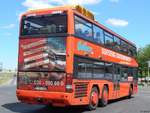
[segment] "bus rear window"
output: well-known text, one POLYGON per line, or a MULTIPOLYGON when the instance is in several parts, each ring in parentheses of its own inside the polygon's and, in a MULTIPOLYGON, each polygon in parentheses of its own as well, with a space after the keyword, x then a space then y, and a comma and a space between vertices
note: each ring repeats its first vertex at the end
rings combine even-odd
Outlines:
POLYGON ((40 35, 47 34, 62 33, 67 33, 67 18, 66 14, 53 14, 51 15, 47 15, 33 16, 29 16, 23 17, 22 24, 21 35, 40 35))

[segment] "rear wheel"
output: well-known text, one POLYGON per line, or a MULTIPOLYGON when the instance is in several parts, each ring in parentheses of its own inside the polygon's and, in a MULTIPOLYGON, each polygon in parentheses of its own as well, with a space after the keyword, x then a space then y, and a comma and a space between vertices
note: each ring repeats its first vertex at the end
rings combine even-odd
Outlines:
POLYGON ((90 94, 89 102, 88 109, 91 110, 95 110, 97 108, 99 100, 99 93, 97 88, 95 87, 93 87, 90 94))
POLYGON ((104 107, 105 106, 108 104, 108 89, 105 85, 102 91, 102 97, 100 101, 100 105, 104 107))

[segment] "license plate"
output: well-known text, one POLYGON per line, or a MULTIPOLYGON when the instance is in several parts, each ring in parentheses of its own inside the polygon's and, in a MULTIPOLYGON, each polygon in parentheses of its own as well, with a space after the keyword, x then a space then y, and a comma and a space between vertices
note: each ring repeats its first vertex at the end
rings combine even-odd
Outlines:
POLYGON ((48 90, 47 86, 35 86, 35 88, 33 89, 43 91, 48 90))

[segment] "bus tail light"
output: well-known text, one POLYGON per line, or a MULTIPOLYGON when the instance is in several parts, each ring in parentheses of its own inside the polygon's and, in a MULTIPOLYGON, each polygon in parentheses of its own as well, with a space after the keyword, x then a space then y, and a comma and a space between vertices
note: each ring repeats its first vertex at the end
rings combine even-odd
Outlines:
POLYGON ((72 84, 72 74, 67 74, 66 79, 66 92, 72 93, 73 89, 72 84))

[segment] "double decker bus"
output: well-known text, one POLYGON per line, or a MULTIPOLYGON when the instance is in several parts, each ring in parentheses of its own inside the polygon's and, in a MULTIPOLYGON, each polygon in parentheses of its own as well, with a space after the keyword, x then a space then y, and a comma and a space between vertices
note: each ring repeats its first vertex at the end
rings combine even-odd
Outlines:
POLYGON ((138 65, 136 59, 136 46, 131 42, 122 37, 116 33, 107 28, 101 24, 94 20, 94 16, 91 12, 86 9, 79 6, 71 7, 73 6, 61 6, 63 7, 58 7, 46 9, 34 10, 29 11, 23 14, 21 20, 20 25, 19 48, 18 66, 17 87, 16 95, 21 102, 32 104, 40 104, 56 106, 64 106, 87 105, 90 110, 96 109, 99 103, 103 106, 107 105, 109 100, 112 100, 127 96, 130 97, 137 92, 137 71, 138 65))

